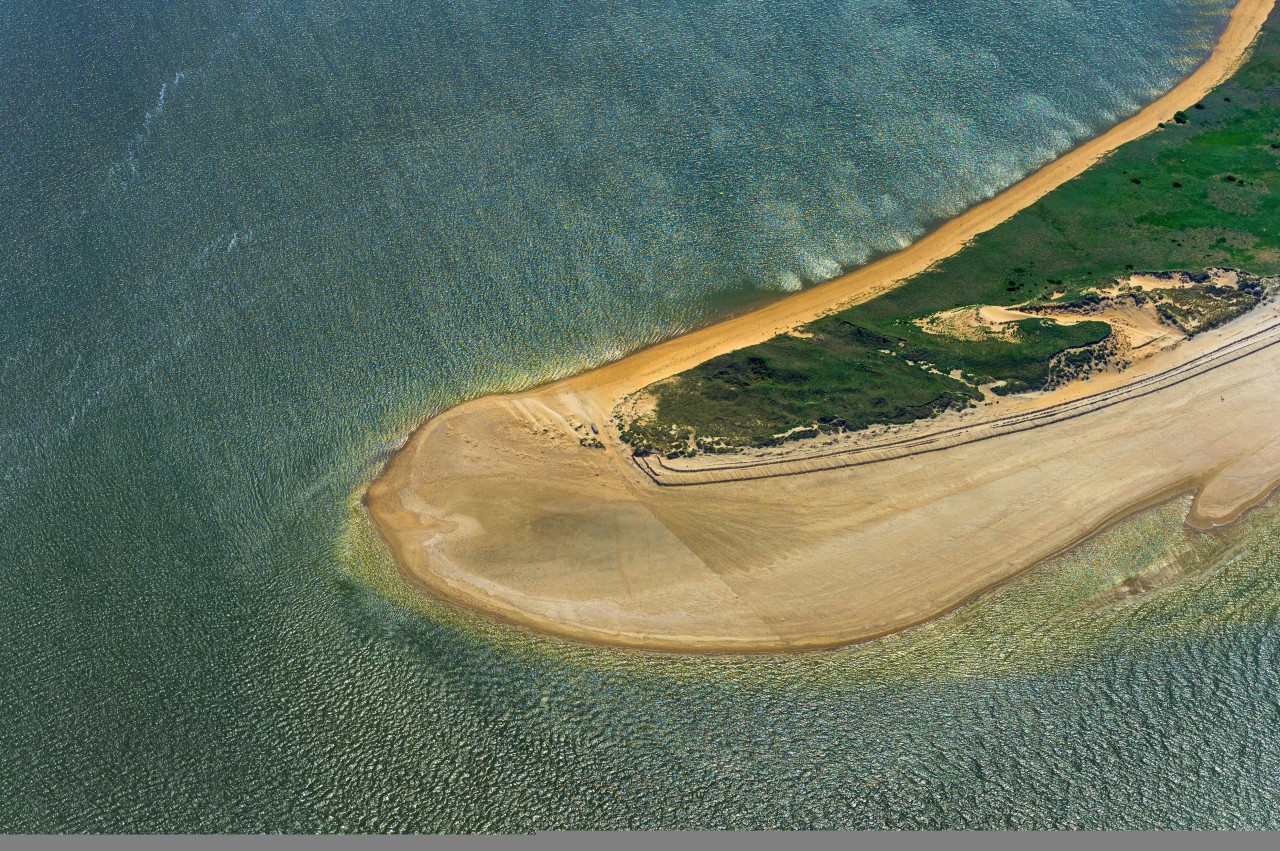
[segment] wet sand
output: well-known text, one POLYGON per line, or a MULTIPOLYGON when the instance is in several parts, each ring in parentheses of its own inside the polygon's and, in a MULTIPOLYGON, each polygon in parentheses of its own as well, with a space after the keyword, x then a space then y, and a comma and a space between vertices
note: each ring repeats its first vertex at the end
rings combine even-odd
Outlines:
MULTIPOLYGON (((622 397, 716 355, 750 345, 885 290, 951 254, 1114 150, 1199 100, 1239 65, 1275 0, 1242 0, 1212 56, 1191 77, 1142 112, 948 223, 905 250, 840 278, 559 383, 517 394, 485 397, 444 412, 419 429, 366 492, 366 504, 407 578, 427 591, 488 614, 580 640, 675 651, 770 651, 826 647, 872 638, 930 619, 1101 529, 1119 517, 1178 493, 1198 490, 1192 521, 1205 528, 1231 519, 1280 481, 1280 345, 1264 347, 1162 389, 1040 427, 868 464, 674 488, 658 486, 633 460, 611 424, 611 412, 622 397), (597 435, 604 448, 586 447, 597 435)), ((1270 307, 1150 359, 1150 369, 1170 369, 1275 312, 1270 307)), ((1048 406, 1061 401, 1049 395, 1019 404, 1048 406)))

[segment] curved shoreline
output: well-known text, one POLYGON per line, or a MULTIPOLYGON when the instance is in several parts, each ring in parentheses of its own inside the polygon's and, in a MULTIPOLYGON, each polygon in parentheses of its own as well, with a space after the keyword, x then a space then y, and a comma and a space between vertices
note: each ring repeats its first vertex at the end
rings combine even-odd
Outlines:
POLYGON ((1239 0, 1217 45, 1205 62, 1165 95, 1103 133, 1084 142, 989 199, 948 220, 907 247, 826 282, 782 297, 752 310, 636 351, 618 360, 554 382, 511 395, 560 389, 621 397, 722 354, 759 343, 837 310, 872 299, 962 250, 974 238, 1000 224, 1086 170, 1123 145, 1156 130, 1161 123, 1168 123, 1177 111, 1189 109, 1242 65, 1277 0, 1239 0))
MULTIPOLYGON (((579 447, 554 399, 506 399, 502 405, 466 405, 432 421, 428 439, 406 450, 407 462, 371 486, 368 501, 381 534, 390 543, 407 580, 421 589, 492 617, 583 642, 670 652, 773 652, 824 649, 873 639, 930 621, 1139 511, 1186 493, 1197 493, 1188 524, 1206 530, 1230 523, 1267 497, 1280 477, 1280 448, 1272 412, 1280 407, 1280 346, 1273 345, 1274 306, 1204 336, 1205 352, 1225 354, 1222 365, 1178 379, 1178 393, 1167 387, 1121 400, 1109 414, 1076 417, 986 440, 845 469, 695 487, 658 488, 626 457, 579 447), (1250 338, 1253 324, 1270 325, 1267 338, 1240 358, 1212 338, 1250 338), (1186 409, 1207 411, 1227 399, 1215 422, 1185 416, 1186 409), (564 558, 565 541, 586 542, 580 557, 564 558), (802 571, 775 556, 797 552, 802 571), (688 603, 697 596, 712 597, 700 611, 688 603), (781 610, 777 621, 760 621, 760 604, 767 614, 781 610), (1127 463, 1127 478, 1112 478, 1110 470, 1127 463)), ((1155 377, 1169 371, 1152 363, 1155 377)))
MULTIPOLYGON (((806 629, 804 610, 771 612, 752 604, 733 568, 716 563, 742 542, 706 523, 690 531, 690 504, 660 505, 642 489, 661 490, 640 473, 608 424, 614 405, 626 395, 720 354, 768 339, 827 313, 877 295, 945 258, 1125 144, 1195 103, 1238 67, 1274 6, 1274 0, 1241 0, 1211 56, 1171 92, 1105 133, 1079 146, 1008 189, 946 223, 905 249, 836 279, 578 375, 521 393, 482 397, 444 412, 420 426, 367 491, 364 502, 407 579, 430 593, 501 619, 592 643, 681 652, 768 652, 831 647, 875 638, 936 618, 1055 553, 1080 542, 1133 511, 1204 485, 1209 471, 1190 472, 1132 500, 1080 517, 1046 541, 1052 549, 1025 544, 985 572, 976 566, 953 580, 930 573, 893 598, 899 608, 888 615, 853 606, 861 620, 849 629, 806 629), (575 426, 604 424, 605 453, 585 453, 573 443, 575 426), (697 622, 700 616, 745 626, 738 635, 697 622), (622 596, 645 603, 642 617, 617 605, 622 596), (725 534, 709 551, 698 536, 725 534), (538 596, 537 589, 560 588, 566 596, 538 596), (526 499, 511 488, 539 491, 526 499), (600 547, 617 551, 601 558, 600 547), (533 576, 517 576, 519 566, 533 576)), ((773 509, 788 487, 775 488, 767 498, 729 483, 735 508, 773 509)), ((892 525, 897 501, 911 502, 910 494, 889 499, 889 507, 861 504, 865 524, 892 525)), ((836 592, 826 574, 817 577, 816 606, 836 592)), ((775 551, 759 570, 778 574, 788 557, 775 551)), ((785 550, 788 528, 779 527, 768 542, 785 550)), ((731 531, 738 524, 732 511, 714 517, 731 531)), ((804 552, 829 558, 828 539, 804 552)), ((889 606, 884 595, 867 605, 889 606)), ((812 522, 809 511, 794 522, 812 522)))

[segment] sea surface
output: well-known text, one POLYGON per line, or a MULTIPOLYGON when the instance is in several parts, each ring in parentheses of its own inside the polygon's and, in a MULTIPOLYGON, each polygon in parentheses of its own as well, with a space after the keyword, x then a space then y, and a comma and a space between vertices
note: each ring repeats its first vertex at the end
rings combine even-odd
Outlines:
POLYGON ((581 647, 486 621, 406 591, 353 496, 416 422, 465 398, 568 374, 891 250, 1154 99, 1202 60, 1226 23, 1226 0, 750 0, 598 3, 585 0, 0 0, 0 831, 460 831, 630 827, 1280 827, 1280 505, 1267 505, 1221 536, 1184 531, 1185 498, 1137 517, 938 622, 867 646, 792 657, 676 657, 581 647))

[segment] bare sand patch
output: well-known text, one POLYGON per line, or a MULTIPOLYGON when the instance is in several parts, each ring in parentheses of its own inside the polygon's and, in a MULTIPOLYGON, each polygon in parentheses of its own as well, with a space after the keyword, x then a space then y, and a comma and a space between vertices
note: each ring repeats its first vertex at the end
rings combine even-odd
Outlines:
POLYGON ((1029 314, 1018 314, 1004 308, 985 306, 966 306, 936 313, 924 318, 913 320, 913 324, 929 334, 967 341, 994 339, 1012 343, 1022 340, 1015 322, 1023 318, 1029 318, 1029 314))
MULTIPOLYGON (((368 491, 373 515, 409 579, 433 593, 493 615, 580 640, 676 651, 768 651, 827 647, 875 637, 929 619, 1081 540, 1132 511, 1189 490, 1199 491, 1189 522, 1206 529, 1230 520, 1264 495, 1280 477, 1280 342, 1147 395, 1123 400, 1104 410, 935 450, 830 470, 792 458, 795 468, 740 482, 730 477, 684 487, 659 487, 640 470, 610 430, 603 451, 582 448, 558 395, 477 400, 434 419, 368 491)), ((1243 321, 1192 340, 1202 347, 1246 331, 1243 321)), ((1188 354, 1174 349, 1148 362, 1157 371, 1188 354)), ((1017 400, 1028 417, 1040 408, 1031 400, 1017 400)))
POLYGON ((1113 286, 1098 290, 1099 294, 1105 296, 1115 296, 1125 292, 1187 288, 1200 284, 1231 288, 1237 287, 1239 280, 1239 270, 1224 268, 1210 268, 1201 276, 1194 277, 1183 270, 1164 273, 1139 273, 1117 281, 1113 286))
MULTIPOLYGON (((1015 343, 1021 340, 1017 323, 1030 319, 1047 319, 1062 325, 1072 325, 1088 321, 1101 321, 1110 325, 1117 340, 1119 352, 1127 358, 1141 359, 1186 339, 1187 335, 1178 328, 1161 320, 1154 301, 1138 302, 1123 296, 1138 289, 1118 286, 1101 293, 1102 303, 1085 307, 1043 305, 1006 307, 990 305, 970 306, 943 311, 913 322, 927 333, 963 340, 995 339, 1015 343)), ((1180 281, 1158 289, 1183 288, 1195 285, 1190 276, 1182 275, 1180 281)))

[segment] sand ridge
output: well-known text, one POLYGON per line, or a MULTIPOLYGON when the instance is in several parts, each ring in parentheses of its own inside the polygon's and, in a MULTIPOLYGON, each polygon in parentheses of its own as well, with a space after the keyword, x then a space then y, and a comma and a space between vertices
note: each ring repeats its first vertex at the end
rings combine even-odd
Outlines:
MULTIPOLYGON (((1192 519, 1202 527, 1224 522, 1267 493, 1280 474, 1275 410, 1280 410, 1280 346, 1271 346, 1162 390, 1090 414, 988 440, 862 466, 705 487, 659 488, 637 467, 611 424, 611 413, 624 396, 720 354, 759 342, 885 290, 944 258, 1122 145, 1196 102, 1236 68, 1274 6, 1274 0, 1241 0, 1212 56, 1183 83, 1139 113, 901 251, 830 282, 568 379, 518 394, 484 397, 446 411, 417 430, 364 495, 372 517, 409 580, 437 595, 501 618, 581 640, 675 651, 778 651, 832 646, 875 637, 929 619, 1093 533, 1119 516, 1177 493, 1199 489, 1192 519)), ((1253 314, 1220 330, 1238 334, 1253 314)), ((1176 349, 1151 359, 1180 356, 1176 349)))

